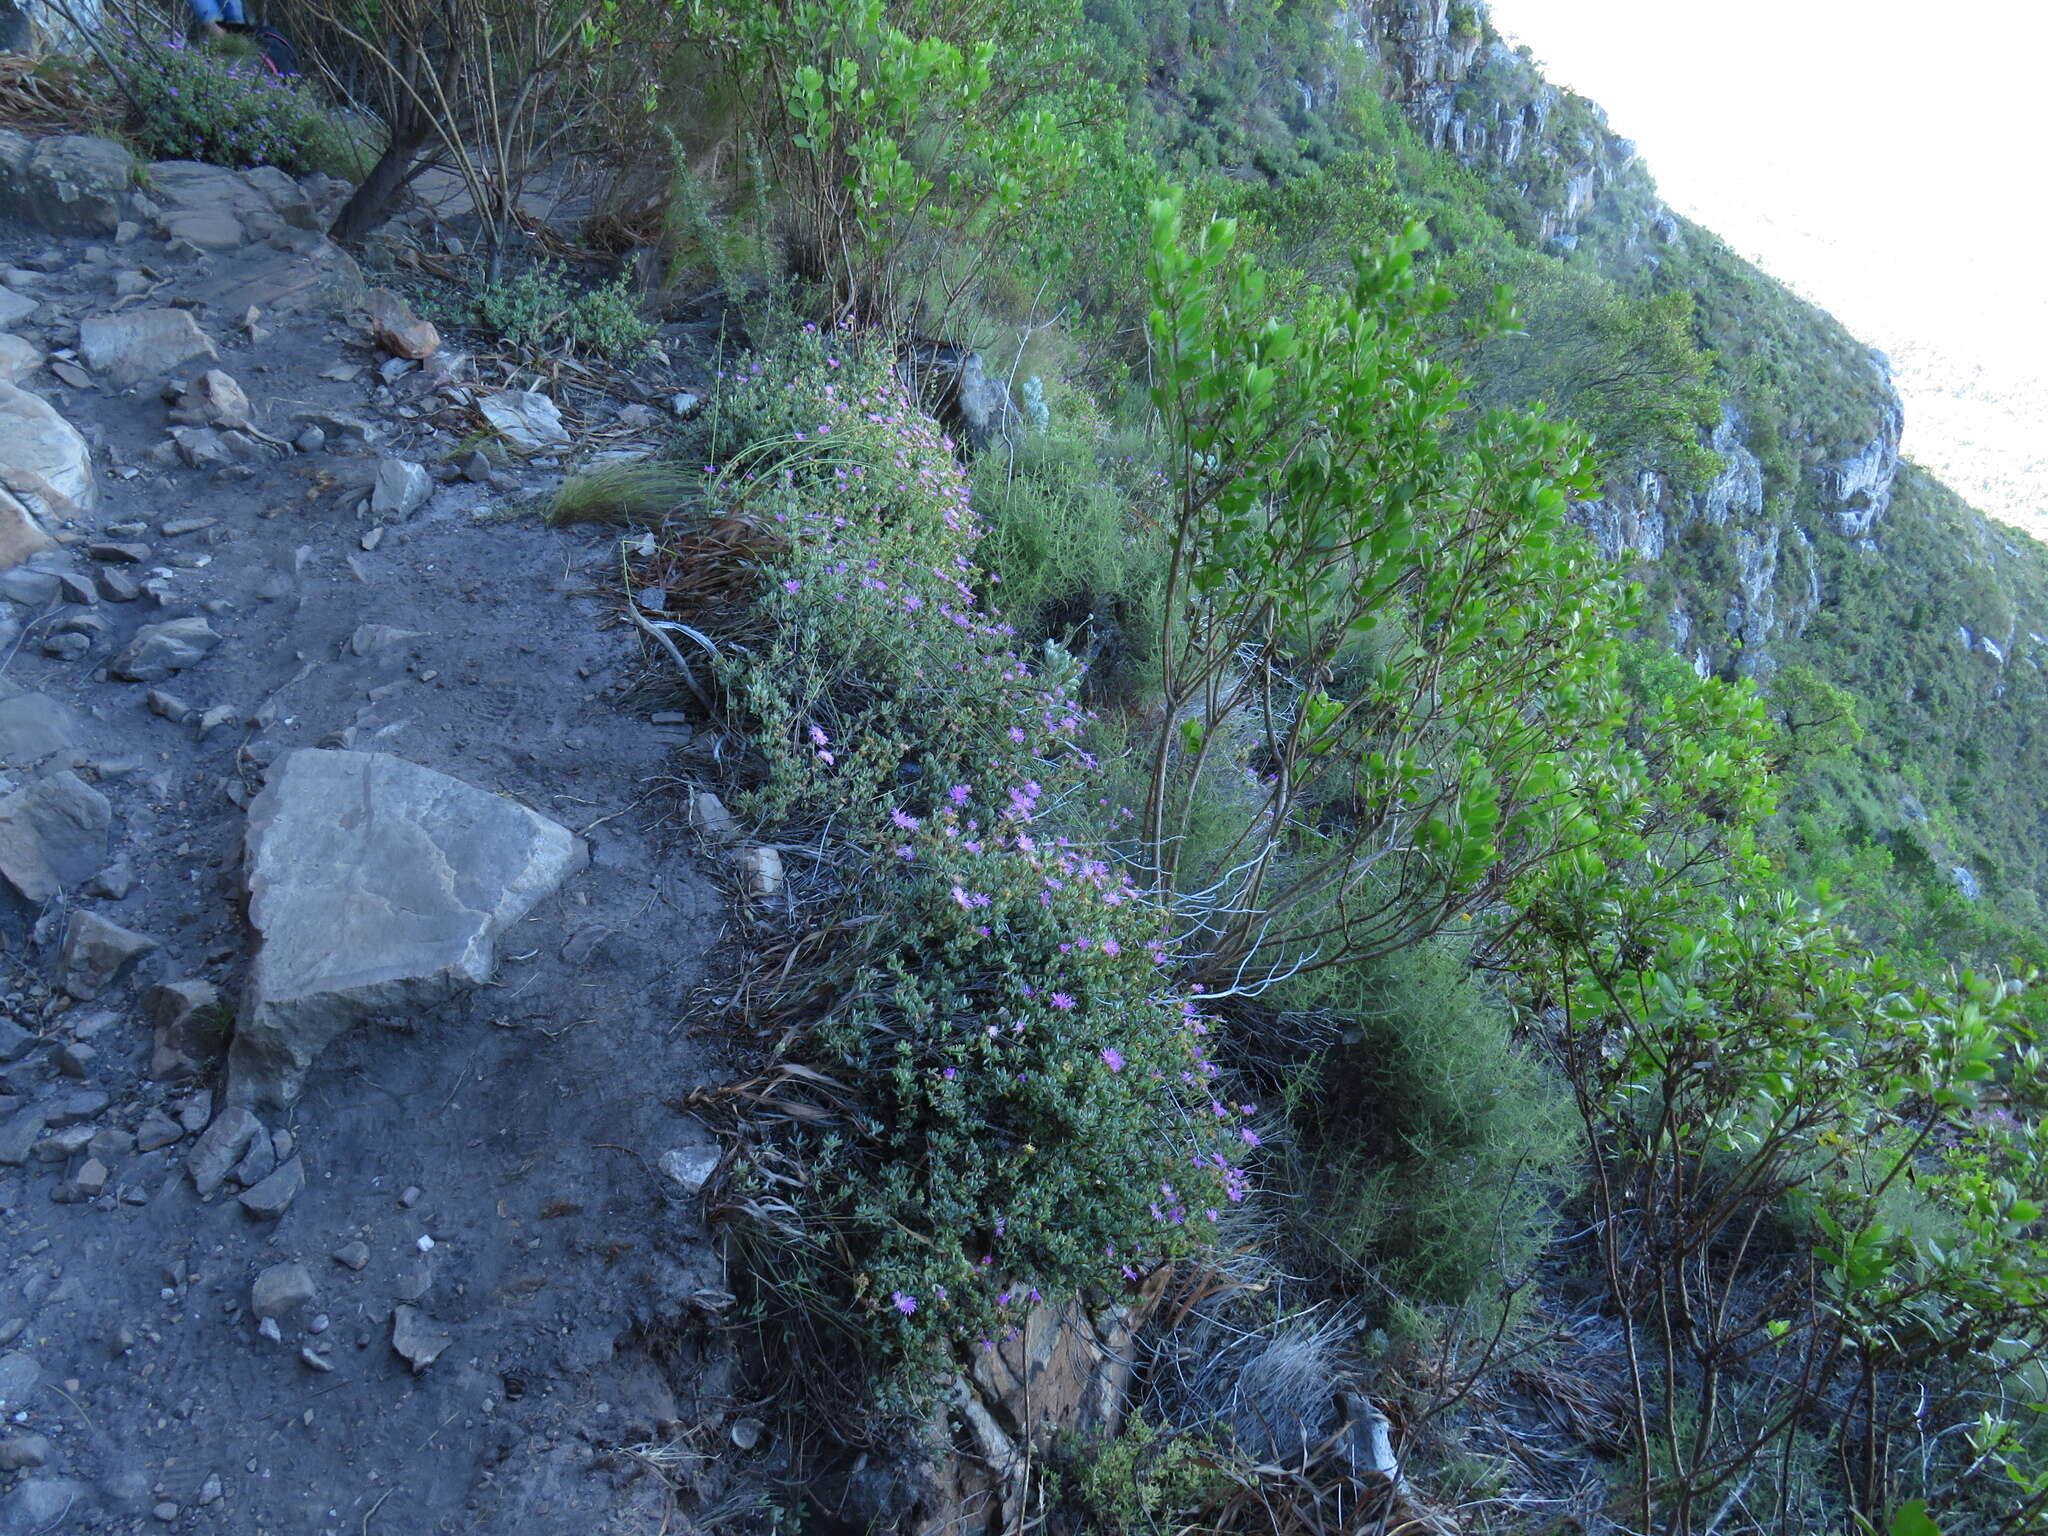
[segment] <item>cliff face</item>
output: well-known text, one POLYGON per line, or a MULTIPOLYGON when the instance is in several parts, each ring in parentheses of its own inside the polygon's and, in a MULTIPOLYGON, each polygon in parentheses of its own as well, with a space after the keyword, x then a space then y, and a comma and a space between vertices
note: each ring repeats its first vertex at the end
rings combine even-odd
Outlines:
POLYGON ((1679 224, 1657 199, 1632 142, 1613 133, 1599 106, 1545 82, 1533 62, 1494 34, 1484 5, 1463 0, 1362 0, 1338 15, 1347 40, 1380 63, 1385 81, 1429 145, 1515 188, 1532 212, 1540 239, 1560 251, 1574 249, 1598 212, 1617 225, 1624 246, 1645 248, 1679 238, 1679 224))
MULTIPOLYGON (((1732 387, 1706 444, 1722 467, 1701 490, 1675 492, 1658 466, 1613 463, 1604 495, 1578 509, 1604 554, 1647 564, 1667 563, 1685 531, 1702 522, 1721 549, 1719 589, 1686 592, 1673 631, 1698 664, 1756 675, 1771 670, 1770 641, 1799 634, 1819 609, 1825 572, 1811 534, 1823 530, 1857 542, 1872 538, 1891 504, 1900 465, 1901 409, 1884 356, 1857 348, 1831 320, 1779 291, 1775 328, 1796 333, 1794 344, 1827 358, 1830 383, 1814 382, 1809 398, 1778 403, 1772 425, 1791 471, 1768 475, 1740 391, 1732 387)), ((1545 82, 1531 59, 1498 38, 1482 0, 1355 0, 1335 17, 1342 40, 1377 63, 1383 85, 1427 142, 1508 191, 1526 218, 1525 233, 1559 256, 1594 261, 1618 282, 1642 283, 1667 264, 1666 280, 1691 269, 1689 242, 1713 241, 1663 205, 1633 143, 1613 132, 1597 105, 1545 82)))

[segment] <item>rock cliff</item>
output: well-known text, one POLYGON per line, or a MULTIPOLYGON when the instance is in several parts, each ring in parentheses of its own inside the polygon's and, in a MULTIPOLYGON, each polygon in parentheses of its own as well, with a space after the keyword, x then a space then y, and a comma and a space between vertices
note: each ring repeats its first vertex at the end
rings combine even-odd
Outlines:
MULTIPOLYGON (((1577 509, 1603 554, 1646 564, 1668 562, 1681 535, 1696 522, 1707 525, 1720 549, 1718 590, 1692 592, 1680 640, 1702 664, 1767 676, 1771 639, 1800 633, 1820 608, 1824 564, 1810 534, 1823 529, 1852 541, 1872 538, 1891 503, 1900 465, 1902 413, 1885 356, 1857 348, 1821 313, 1798 305, 1793 328, 1813 333, 1800 343, 1824 353, 1842 388, 1816 382, 1812 401, 1794 400, 1771 423, 1784 468, 1773 478, 1740 390, 1733 387, 1705 444, 1722 466, 1701 489, 1675 490, 1662 466, 1615 463, 1603 495, 1577 509)), ((1511 47, 1495 32, 1484 0, 1354 0, 1335 17, 1342 41, 1377 66, 1381 90, 1397 101, 1425 141, 1514 195, 1504 203, 1532 241, 1560 255, 1578 250, 1623 284, 1639 282, 1694 242, 1719 243, 1666 208, 1632 142, 1614 132, 1598 105, 1546 82, 1527 51, 1511 47)))

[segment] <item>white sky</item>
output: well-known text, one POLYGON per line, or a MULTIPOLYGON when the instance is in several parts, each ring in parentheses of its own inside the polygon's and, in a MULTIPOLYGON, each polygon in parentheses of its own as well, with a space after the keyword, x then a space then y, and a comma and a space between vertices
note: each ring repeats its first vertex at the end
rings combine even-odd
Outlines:
MULTIPOLYGON (((1888 350, 1938 354, 1941 369, 1991 376, 2003 400, 2019 392, 2048 402, 2048 258, 2048 0, 1981 0, 1975 4, 1898 0, 1492 0, 1494 23, 1512 40, 1529 44, 1549 78, 1603 105, 1615 130, 1636 141, 1666 200, 1832 311, 1862 339, 1888 350)), ((1912 391, 1908 388, 1908 449, 1942 467, 1944 444, 1916 443, 1912 391)), ((2042 414, 2036 448, 2048 453, 2048 411, 2042 414)), ((1939 413, 1919 412, 1924 431, 1939 413)))

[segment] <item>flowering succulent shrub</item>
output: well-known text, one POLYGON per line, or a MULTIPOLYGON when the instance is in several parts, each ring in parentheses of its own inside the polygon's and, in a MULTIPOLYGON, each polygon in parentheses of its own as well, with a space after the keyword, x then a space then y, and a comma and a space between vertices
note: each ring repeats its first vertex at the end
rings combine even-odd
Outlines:
POLYGON ((786 984, 825 1016, 805 1037, 806 1056, 862 1098, 851 1126, 796 1131, 812 1171, 795 1206, 806 1237, 757 1280, 882 1320, 867 1339, 899 1359, 947 1345, 993 1344, 1009 1314, 1039 1298, 1131 1282, 1160 1260, 1206 1242, 1247 1189, 1254 1106, 1236 1101, 1207 1049, 1209 1026, 1174 982, 1162 913, 1087 836, 1111 818, 1073 689, 1080 669, 1057 651, 1035 670, 1001 619, 981 609, 968 482, 936 425, 918 411, 879 351, 812 331, 788 355, 754 363, 726 385, 719 415, 715 501, 778 529, 786 549, 764 576, 758 627, 725 681, 769 763, 751 808, 766 820, 832 826, 866 861, 849 894, 861 912, 884 914, 786 984))
POLYGON ((473 310, 476 321, 499 338, 533 352, 568 350, 626 362, 645 353, 655 329, 638 314, 623 278, 612 284, 579 291, 559 264, 543 262, 504 280, 483 286, 475 296, 473 310))
POLYGON ((128 84, 142 115, 135 136, 146 158, 193 160, 240 169, 269 165, 296 176, 346 166, 351 149, 332 118, 302 83, 279 76, 259 55, 219 53, 175 39, 159 44, 130 37, 122 51, 128 84))

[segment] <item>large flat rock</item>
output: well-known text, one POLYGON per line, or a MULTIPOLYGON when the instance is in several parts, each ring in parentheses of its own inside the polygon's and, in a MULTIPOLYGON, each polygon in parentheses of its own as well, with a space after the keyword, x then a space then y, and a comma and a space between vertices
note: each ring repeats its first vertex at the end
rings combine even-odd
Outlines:
POLYGON ((260 938, 229 1056, 229 1099, 283 1107, 298 1097, 306 1070, 330 1041, 363 1018, 418 1015, 492 976, 498 937, 582 864, 583 846, 568 830, 511 801, 386 754, 301 748, 283 756, 250 808, 246 836, 249 916, 260 938))

